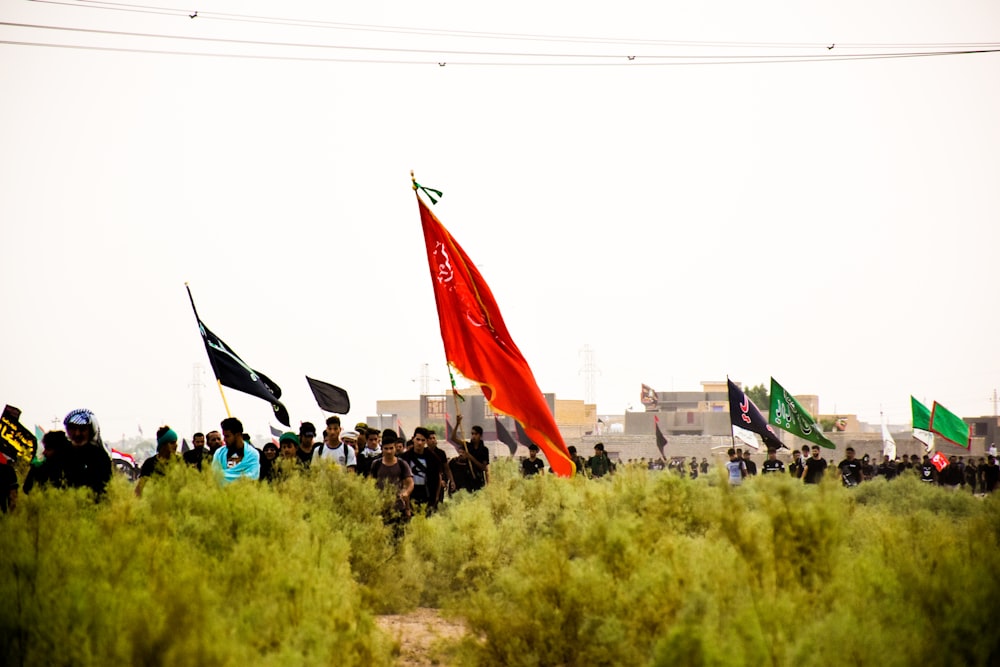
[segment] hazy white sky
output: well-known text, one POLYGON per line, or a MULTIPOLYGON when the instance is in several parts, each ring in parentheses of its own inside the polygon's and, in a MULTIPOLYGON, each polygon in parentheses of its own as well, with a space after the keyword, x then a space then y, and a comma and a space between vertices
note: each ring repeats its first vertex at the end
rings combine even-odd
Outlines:
MULTIPOLYGON (((304 380, 306 374, 346 387, 354 405, 349 421, 374 413, 376 399, 416 398, 422 364, 429 363, 432 391, 447 388, 447 375, 409 169, 423 183, 446 192, 435 212, 481 268, 544 392, 584 399, 583 346, 594 350, 598 412, 619 413, 638 403, 640 384, 683 391, 728 376, 748 384, 767 383, 771 374, 791 392, 820 395, 820 410, 906 422, 910 393, 965 415, 990 414, 1000 372, 996 345, 998 216, 1000 206, 1000 53, 940 57, 783 63, 690 63, 656 56, 822 56, 935 50, 929 44, 1000 44, 1000 6, 993 2, 601 2, 413 3, 225 2, 179 5, 170 0, 113 5, 0 0, 0 41, 89 46, 75 49, 0 43, 0 277, 5 305, 0 401, 22 407, 24 424, 44 424, 78 406, 94 409, 111 440, 165 422, 190 433, 193 364, 201 363, 204 427, 225 415, 183 286, 189 280, 203 320, 250 364, 280 383, 293 422, 322 419, 304 380), (503 39, 412 34, 403 28, 508 33, 503 39), (305 27, 287 19, 396 27, 390 31, 305 27), (259 42, 401 49, 388 51, 275 46, 259 42), (590 41, 515 39, 510 35, 586 36, 590 41), (201 36, 215 41, 167 40, 147 35, 201 36), (664 42, 726 42, 726 48, 664 42), (251 60, 195 54, 263 55, 251 60), (75 28, 57 32, 11 23, 75 28)), ((252 432, 266 432, 268 404, 227 390, 230 406, 252 432)))

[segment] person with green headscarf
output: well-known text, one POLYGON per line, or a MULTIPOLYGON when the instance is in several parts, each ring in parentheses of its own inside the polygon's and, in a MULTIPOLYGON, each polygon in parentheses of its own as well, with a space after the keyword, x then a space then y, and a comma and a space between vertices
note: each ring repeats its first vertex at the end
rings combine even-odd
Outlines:
POLYGON ((140 469, 140 476, 135 489, 135 495, 140 498, 147 480, 155 475, 163 475, 169 467, 179 460, 177 453, 178 434, 166 424, 157 430, 157 454, 145 460, 140 469))

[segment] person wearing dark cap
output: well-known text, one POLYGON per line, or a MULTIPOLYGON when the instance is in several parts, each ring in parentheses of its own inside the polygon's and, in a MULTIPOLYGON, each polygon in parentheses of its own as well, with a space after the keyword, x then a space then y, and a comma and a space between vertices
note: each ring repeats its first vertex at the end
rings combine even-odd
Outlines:
POLYGON ((134 491, 136 497, 141 497, 145 484, 153 475, 163 476, 171 465, 177 462, 177 443, 178 437, 176 432, 166 425, 159 428, 156 433, 157 441, 157 454, 145 460, 140 469, 140 476, 134 491))
POLYGON ((276 480, 279 446, 273 442, 268 442, 262 449, 262 453, 260 457, 260 469, 259 480, 263 481, 271 482, 276 480))
POLYGON ((528 446, 529 456, 521 462, 521 470, 523 476, 528 477, 539 475, 544 473, 544 462, 538 458, 539 447, 536 444, 532 443, 528 446))
POLYGON ((605 450, 604 444, 599 442, 594 445, 594 455, 588 460, 587 465, 590 471, 591 478, 598 478, 610 475, 613 469, 610 459, 605 450))
POLYGON ((308 468, 312 461, 314 446, 314 440, 317 434, 315 426, 310 422, 302 422, 298 436, 299 442, 297 454, 299 459, 303 466, 308 468))

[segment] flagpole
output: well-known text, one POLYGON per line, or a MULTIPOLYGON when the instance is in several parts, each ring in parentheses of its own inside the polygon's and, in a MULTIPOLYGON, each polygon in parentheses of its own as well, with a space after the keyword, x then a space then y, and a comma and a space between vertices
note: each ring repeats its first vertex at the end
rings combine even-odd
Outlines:
MULTIPOLYGON (((210 364, 213 368, 213 374, 216 374, 217 379, 217 383, 223 402, 226 411, 227 417, 232 417, 227 400, 224 394, 223 387, 219 378, 215 371, 215 367, 210 356, 209 358, 210 364)), ((192 308, 194 314, 200 330, 201 325, 201 321, 196 309, 196 308, 188 282, 185 281, 184 285, 187 291, 192 308)))
MULTIPOLYGON (((731 445, 734 450, 736 449, 735 442, 735 438, 732 421, 732 417, 730 415, 730 427, 731 445)), ((730 379, 727 373, 727 386, 730 379)), ((732 407, 730 404, 730 411, 732 411, 732 407)))
POLYGON ((225 396, 223 391, 223 387, 220 380, 217 379, 217 383, 224 405, 226 411, 227 417, 233 417, 230 410, 225 396))

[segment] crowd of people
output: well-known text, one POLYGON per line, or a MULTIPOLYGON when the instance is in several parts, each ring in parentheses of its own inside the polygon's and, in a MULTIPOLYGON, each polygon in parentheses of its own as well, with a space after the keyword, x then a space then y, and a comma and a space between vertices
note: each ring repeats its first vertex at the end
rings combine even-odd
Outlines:
MULTIPOLYGON (((407 441, 390 428, 380 431, 360 422, 350 430, 344 430, 339 415, 327 418, 321 436, 312 422, 303 422, 297 432, 289 431, 260 448, 253 445, 240 420, 231 416, 221 421, 219 430, 192 434, 190 449, 178 454, 178 433, 166 424, 156 431, 156 451, 139 466, 134 492, 140 498, 149 483, 176 465, 186 465, 198 470, 214 470, 224 485, 243 478, 272 484, 322 466, 339 466, 348 472, 373 479, 379 489, 393 489, 396 494, 394 521, 409 519, 414 512, 433 513, 445 496, 464 490, 474 493, 489 483, 490 453, 483 440, 483 427, 473 425, 468 442, 459 436, 460 416, 451 440, 456 453, 450 457, 439 445, 435 431, 419 426, 407 441)), ((97 418, 89 409, 72 410, 63 421, 64 430, 53 430, 43 435, 40 452, 30 465, 22 485, 12 463, 0 466, 0 483, 4 491, 0 511, 15 509, 19 490, 26 494, 41 486, 64 488, 88 487, 98 499, 105 493, 114 469, 108 446, 103 443, 97 418)), ((598 478, 611 474, 616 468, 599 442, 588 460, 578 455, 575 447, 568 447, 578 474, 598 478)), ((532 444, 520 466, 526 478, 547 473, 537 445, 532 444)))
MULTIPOLYGON (((953 455, 948 460, 948 464, 939 470, 928 454, 891 458, 887 455, 877 464, 867 454, 858 459, 854 447, 846 447, 844 458, 835 467, 843 486, 852 487, 879 477, 890 480, 903 475, 917 476, 922 483, 935 484, 954 489, 966 489, 973 494, 993 493, 1000 479, 1000 467, 994 455, 978 458, 953 455)), ((831 466, 823 457, 819 445, 792 451, 792 462, 787 466, 778 458, 776 449, 769 449, 762 467, 762 474, 787 473, 807 484, 818 484, 831 466)), ((757 475, 757 466, 751 459, 751 451, 731 447, 727 452, 730 460, 725 464, 730 485, 739 485, 747 478, 757 475)))
MULTIPOLYGON (((303 422, 297 432, 290 431, 259 449, 251 443, 240 421, 232 416, 221 421, 219 430, 192 434, 192 448, 178 456, 178 433, 166 425, 156 431, 156 453, 142 463, 135 486, 135 496, 141 496, 148 483, 174 465, 185 464, 198 470, 215 470, 224 485, 243 478, 272 484, 317 467, 338 466, 351 473, 373 479, 378 489, 392 489, 397 496, 391 521, 406 522, 414 512, 433 513, 446 496, 463 490, 474 492, 489 484, 490 453, 483 440, 483 427, 474 425, 468 442, 460 437, 460 415, 451 441, 457 454, 451 457, 440 447, 435 431, 418 426, 408 441, 391 429, 380 431, 360 422, 350 430, 343 430, 339 415, 327 418, 321 437, 312 422, 303 422)), ((90 488, 98 499, 104 494, 113 472, 112 460, 102 440, 97 418, 89 409, 72 410, 63 421, 64 430, 51 430, 43 436, 40 455, 31 463, 22 486, 12 463, 0 465, 0 512, 15 509, 19 488, 27 494, 37 487, 90 488)), ((928 455, 885 459, 876 465, 867 454, 859 460, 850 446, 836 469, 844 486, 854 486, 880 476, 888 480, 910 473, 923 482, 982 494, 994 492, 1000 478, 1000 468, 994 455, 978 459, 952 456, 940 472, 928 455)), ((786 466, 770 448, 760 474, 787 474, 808 484, 818 484, 830 468, 817 445, 792 451, 792 461, 786 466)), ((598 479, 613 474, 617 467, 601 443, 595 444, 593 457, 580 457, 575 446, 567 447, 577 475, 598 479)), ((750 451, 731 447, 725 467, 729 483, 736 486, 759 473, 750 451)), ((689 462, 683 459, 640 462, 651 470, 666 470, 696 478, 709 472, 708 459, 692 457, 689 462)), ((525 478, 546 474, 545 462, 539 457, 539 446, 531 444, 519 467, 525 478)))

